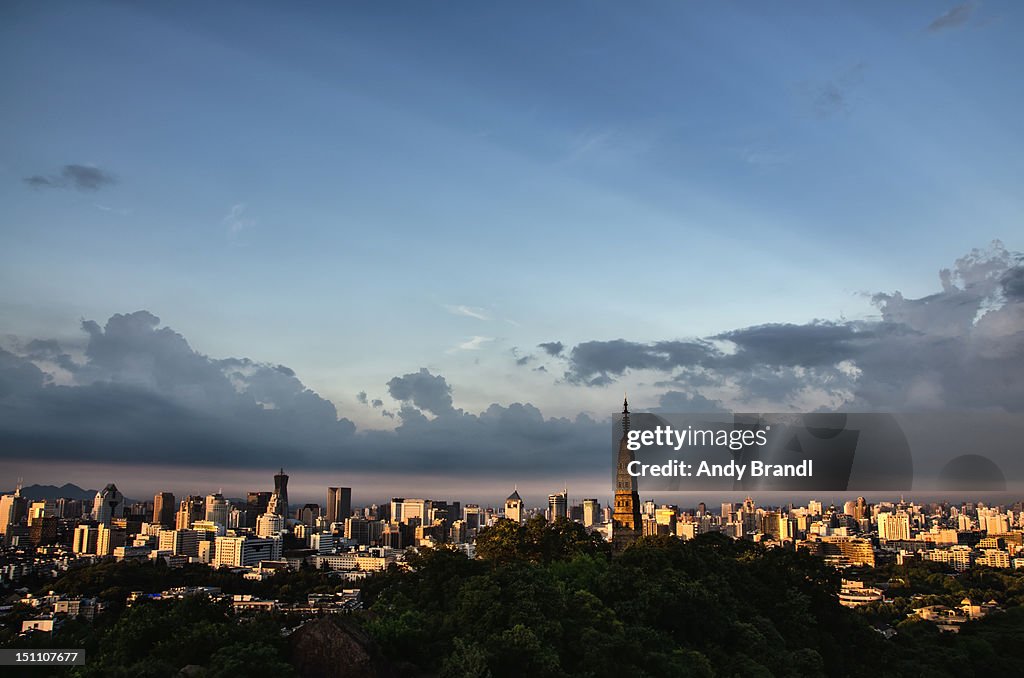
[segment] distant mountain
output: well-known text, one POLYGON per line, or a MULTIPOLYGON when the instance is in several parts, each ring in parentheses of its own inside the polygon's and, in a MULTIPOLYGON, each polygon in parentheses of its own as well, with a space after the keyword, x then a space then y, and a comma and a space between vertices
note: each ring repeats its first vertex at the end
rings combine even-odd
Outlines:
MULTIPOLYGON (((95 496, 98 490, 89 490, 83 489, 71 483, 68 483, 60 487, 50 485, 40 485, 36 484, 28 486, 22 488, 21 493, 22 496, 32 500, 41 500, 63 498, 67 498, 85 500, 92 500, 95 496)), ((4 494, 13 494, 13 488, 4 494)))

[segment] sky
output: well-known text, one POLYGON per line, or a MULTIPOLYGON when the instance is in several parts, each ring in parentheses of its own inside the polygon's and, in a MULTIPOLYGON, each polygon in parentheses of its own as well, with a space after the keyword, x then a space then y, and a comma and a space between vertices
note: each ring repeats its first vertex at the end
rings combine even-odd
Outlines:
POLYGON ((200 466, 207 485, 242 488, 241 472, 267 475, 284 464, 312 488, 325 472, 386 495, 450 486, 453 493, 521 485, 540 498, 574 478, 595 493, 606 471, 607 421, 627 390, 635 408, 686 411, 738 406, 780 412, 826 408, 1022 410, 1022 289, 1024 133, 1020 3, 675 3, 399 3, 381 6, 316 3, 3 3, 0 22, 0 480, 101 485, 113 475, 141 496, 200 466))

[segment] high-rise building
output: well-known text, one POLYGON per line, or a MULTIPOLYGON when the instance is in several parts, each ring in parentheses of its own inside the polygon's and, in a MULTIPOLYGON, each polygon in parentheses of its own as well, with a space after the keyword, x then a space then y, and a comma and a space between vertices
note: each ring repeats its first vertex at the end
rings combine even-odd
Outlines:
POLYGON ((206 496, 204 516, 206 521, 214 523, 223 527, 227 527, 230 505, 220 492, 206 496))
POLYGON ((467 531, 474 531, 479 529, 484 523, 484 514, 478 504, 468 504, 464 507, 463 514, 463 519, 466 523, 467 531))
POLYGON ((281 516, 268 510, 268 512, 260 516, 257 520, 256 532, 258 537, 262 537, 279 536, 284 528, 284 518, 281 516))
POLYGON ((252 567, 265 560, 280 560, 282 553, 282 543, 280 537, 257 538, 243 537, 217 537, 212 562, 213 567, 227 566, 232 567, 252 567))
POLYGON ((182 529, 178 530, 161 530, 158 534, 158 550, 163 551, 168 551, 175 555, 198 556, 198 546, 200 539, 199 533, 191 529, 182 529))
POLYGON ((548 508, 549 521, 553 522, 560 518, 568 518, 568 500, 567 489, 564 489, 563 492, 549 495, 548 499, 549 503, 548 508))
POLYGON ((910 540, 910 526, 908 514, 902 511, 898 511, 895 513, 880 513, 877 518, 877 522, 879 539, 886 540, 910 540))
POLYGON ((408 524, 414 520, 418 520, 420 524, 429 524, 429 519, 433 506, 431 500, 421 499, 410 499, 400 497, 392 499, 391 506, 391 522, 399 524, 408 524))
POLYGON ((268 511, 277 514, 283 518, 287 518, 289 514, 287 485, 289 477, 284 472, 282 467, 280 472, 274 476, 275 488, 268 504, 268 511))
POLYGON ((521 523, 523 519, 524 505, 523 501, 518 493, 517 489, 514 489, 513 493, 506 499, 504 511, 505 518, 516 522, 521 523))
POLYGON ((21 496, 21 484, 19 482, 13 494, 3 495, 0 499, 0 536, 6 536, 8 531, 8 526, 17 525, 26 516, 28 504, 26 499, 21 496))
POLYGON ((175 528, 179 530, 190 529, 195 521, 205 517, 205 501, 200 497, 188 496, 180 502, 178 511, 176 515, 175 528))
POLYGON ((636 458, 628 446, 628 434, 630 429, 628 401, 624 398, 622 417, 622 437, 620 441, 617 462, 612 531, 613 548, 620 550, 640 537, 643 526, 640 515, 640 503, 636 478, 628 472, 629 465, 636 458))
POLYGON ((583 500, 583 516, 582 521, 584 526, 590 527, 603 521, 601 505, 597 498, 588 498, 583 500))
POLYGON ((343 522, 352 515, 351 492, 351 488, 345 487, 329 487, 327 491, 326 518, 329 525, 337 522, 343 522))
POLYGON ((76 527, 73 536, 73 544, 72 549, 75 554, 95 554, 97 545, 98 531, 95 525, 81 524, 76 527))
POLYGON ((111 528, 107 525, 100 523, 97 534, 96 550, 96 554, 102 556, 108 556, 113 555, 115 548, 126 544, 127 535, 125 530, 117 528, 111 528))
POLYGON ((251 509, 255 509, 255 515, 260 515, 266 512, 272 493, 265 491, 254 491, 247 494, 247 503, 251 509))
POLYGON ((124 511, 124 497, 117 488, 115 484, 110 483, 102 490, 98 491, 95 497, 93 507, 93 519, 103 525, 109 526, 112 519, 123 517, 124 511))
POLYGON ((319 504, 308 503, 296 511, 296 519, 301 523, 312 528, 320 517, 321 508, 319 504))
POLYGON ((176 513, 175 496, 169 492, 162 492, 154 495, 154 503, 152 523, 166 527, 172 527, 175 523, 175 511, 176 513))

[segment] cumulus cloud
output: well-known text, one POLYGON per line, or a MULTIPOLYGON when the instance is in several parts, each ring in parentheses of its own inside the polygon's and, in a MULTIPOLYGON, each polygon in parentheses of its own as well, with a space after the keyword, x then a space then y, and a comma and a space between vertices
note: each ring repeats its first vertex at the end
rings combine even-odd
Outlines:
POLYGON ((538 347, 545 351, 549 356, 556 357, 561 356, 564 349, 564 344, 560 341, 555 341, 553 342, 545 342, 537 345, 538 347))
POLYGON ((388 391, 393 399, 411 404, 420 409, 425 410, 439 416, 453 411, 452 390, 443 376, 431 374, 426 368, 422 368, 417 372, 392 378, 387 384, 388 391))
POLYGON ((928 25, 927 30, 933 33, 949 29, 960 27, 967 23, 973 11, 973 5, 970 3, 966 3, 955 6, 943 14, 936 18, 928 25))
POLYGON ((78 164, 69 164, 63 166, 57 175, 34 175, 22 179, 25 183, 34 188, 69 188, 82 191, 96 191, 105 186, 116 183, 114 176, 98 167, 78 164))
POLYGON ((368 397, 366 391, 360 391, 356 396, 356 400, 360 403, 364 405, 368 404, 368 397))
POLYGON ((920 299, 908 299, 898 292, 875 294, 872 299, 880 314, 877 318, 854 321, 821 320, 803 324, 769 324, 735 329, 706 338, 637 343, 623 339, 582 342, 569 351, 569 365, 563 379, 577 385, 605 386, 631 371, 649 370, 669 375, 658 383, 677 391, 721 394, 728 406, 740 407, 754 401, 812 409, 816 407, 842 407, 869 409, 914 409, 955 408, 1024 411, 1024 305, 1020 254, 1010 253, 997 241, 989 250, 975 250, 938 274, 941 290, 920 299))

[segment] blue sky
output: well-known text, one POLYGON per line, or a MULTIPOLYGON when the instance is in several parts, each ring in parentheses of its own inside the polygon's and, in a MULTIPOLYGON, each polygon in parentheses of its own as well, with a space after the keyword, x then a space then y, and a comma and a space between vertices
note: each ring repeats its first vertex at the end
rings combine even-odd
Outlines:
POLYGON ((264 3, 53 3, 5 3, 0 23, 0 332, 14 348, 33 338, 55 338, 76 356, 86 347, 79 321, 146 309, 184 336, 198 353, 284 364, 361 428, 390 428, 395 422, 356 401, 360 390, 396 409, 385 383, 425 367, 448 378, 456 406, 477 413, 492 403, 530 402, 549 415, 606 414, 625 386, 653 405, 659 393, 647 377, 626 374, 613 389, 569 385, 536 347, 540 342, 655 341, 705 337, 749 326, 878 316, 867 295, 898 290, 911 299, 939 291, 938 270, 998 237, 1011 252, 1023 249, 1022 6, 1018 3, 541 3, 400 3, 386 6, 264 3), (26 177, 56 177, 68 163, 99 168, 111 181, 95 190, 27 184, 26 177))

